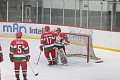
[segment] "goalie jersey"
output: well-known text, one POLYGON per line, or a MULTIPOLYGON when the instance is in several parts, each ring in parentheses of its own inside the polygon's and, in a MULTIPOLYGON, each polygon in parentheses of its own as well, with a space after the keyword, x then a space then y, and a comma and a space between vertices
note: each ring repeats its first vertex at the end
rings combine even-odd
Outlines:
POLYGON ((55 47, 60 48, 58 49, 63 48, 65 48, 64 44, 62 43, 67 42, 68 42, 68 38, 66 33, 58 33, 60 34, 55 33, 56 37, 56 42, 55 47))

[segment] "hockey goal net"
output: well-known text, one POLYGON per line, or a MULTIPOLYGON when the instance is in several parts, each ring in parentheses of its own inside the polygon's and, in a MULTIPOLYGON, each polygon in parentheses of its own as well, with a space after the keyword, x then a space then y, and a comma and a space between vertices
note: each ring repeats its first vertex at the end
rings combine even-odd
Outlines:
POLYGON ((99 60, 101 58, 96 57, 95 53, 94 52, 92 44, 92 40, 91 35, 85 34, 71 33, 67 33, 68 39, 69 37, 70 44, 68 45, 66 45, 66 55, 67 57, 74 56, 78 56, 87 58, 87 64, 89 61, 89 59, 99 60))

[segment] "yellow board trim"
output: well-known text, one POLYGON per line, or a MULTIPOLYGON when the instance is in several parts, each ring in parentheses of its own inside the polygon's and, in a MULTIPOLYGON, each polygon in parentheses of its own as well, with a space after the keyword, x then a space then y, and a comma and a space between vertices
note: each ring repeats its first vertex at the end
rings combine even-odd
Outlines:
POLYGON ((98 48, 99 49, 112 51, 116 52, 120 52, 120 49, 109 48, 101 46, 93 46, 94 48, 98 48))
MULTIPOLYGON (((38 37, 34 37, 26 36, 22 36, 23 39, 29 39, 40 40, 40 38, 38 37)), ((0 35, 0 38, 15 38, 15 36, 2 35, 0 35)))
MULTIPOLYGON (((105 50, 117 52, 120 52, 120 49, 108 48, 106 47, 93 45, 93 49, 94 48, 105 50)), ((24 36, 21 38, 25 39, 29 39, 40 40, 40 38, 38 37, 34 37, 24 36)), ((2 35, 0 35, 0 38, 15 38, 15 36, 2 35)), ((80 45, 84 46, 84 44, 79 43, 79 44, 75 42, 71 42, 70 44, 80 45)))

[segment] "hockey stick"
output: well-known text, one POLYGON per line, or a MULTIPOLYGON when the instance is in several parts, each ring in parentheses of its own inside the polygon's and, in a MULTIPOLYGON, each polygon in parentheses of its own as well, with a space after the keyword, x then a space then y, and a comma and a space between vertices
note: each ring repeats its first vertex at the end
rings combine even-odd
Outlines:
MULTIPOLYGON (((38 74, 37 72, 36 75, 29 61, 28 62, 30 67, 35 76, 39 75, 38 74)), ((25 56, 25 53, 24 54, 25 56)))
POLYGON ((40 52, 37 63, 36 64, 38 65, 40 58, 41 54, 41 50, 40 52))
POLYGON ((37 74, 39 73, 35 73, 30 63, 31 62, 28 62, 31 69, 35 76, 39 75, 37 74))

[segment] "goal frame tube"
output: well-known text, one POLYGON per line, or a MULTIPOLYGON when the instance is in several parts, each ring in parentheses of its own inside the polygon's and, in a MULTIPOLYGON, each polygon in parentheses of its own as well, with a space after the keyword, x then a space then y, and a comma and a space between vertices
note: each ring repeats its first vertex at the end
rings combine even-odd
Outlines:
POLYGON ((83 36, 87 38, 88 39, 87 42, 87 64, 89 62, 90 56, 90 35, 86 34, 73 33, 65 33, 69 35, 70 35, 83 36))

